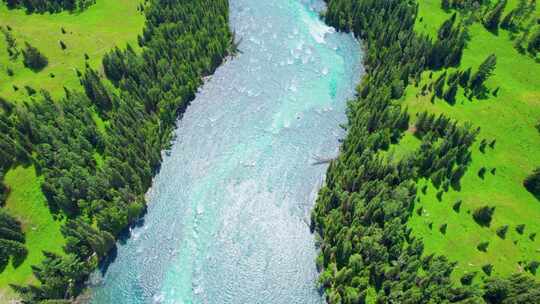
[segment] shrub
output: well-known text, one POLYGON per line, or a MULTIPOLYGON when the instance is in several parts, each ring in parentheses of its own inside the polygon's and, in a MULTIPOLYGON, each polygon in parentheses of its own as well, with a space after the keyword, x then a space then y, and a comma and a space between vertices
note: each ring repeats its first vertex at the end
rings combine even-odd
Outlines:
POLYGON ((464 274, 460 279, 461 284, 467 286, 471 285, 472 283, 472 282, 477 274, 476 270, 475 272, 472 272, 464 274))
POLYGON ((489 242, 482 242, 478 244, 477 247, 478 250, 483 252, 487 252, 487 249, 489 245, 489 242))
POLYGON ((525 228, 525 224, 521 224, 516 226, 516 230, 521 236, 524 232, 525 228))
POLYGON ((509 226, 508 225, 504 225, 498 228, 497 229, 496 233, 501 239, 505 239, 507 231, 508 231, 509 226))
POLYGON ((493 269, 493 265, 491 264, 486 264, 481 267, 481 268, 484 273, 489 276, 491 276, 493 269))
POLYGON ((447 228, 447 224, 445 223, 446 224, 442 224, 439 228, 439 229, 442 234, 446 234, 447 228))
POLYGON ((478 208, 474 211, 473 216, 474 220, 480 225, 489 227, 490 223, 491 223, 494 211, 495 211, 495 207, 484 206, 479 208, 478 208))
POLYGON ((442 197, 444 192, 445 191, 441 190, 437 192, 436 197, 439 202, 440 202, 442 201, 442 197))
POLYGON ((486 171, 486 169, 487 168, 483 167, 479 170, 478 175, 481 179, 484 179, 486 171))
POLYGON ((460 208, 462 203, 462 200, 459 200, 455 202, 452 208, 453 208, 454 211, 458 213, 460 212, 460 208))
POLYGON ((24 87, 27 92, 28 95, 31 96, 35 94, 36 92, 37 91, 33 88, 27 85, 24 86, 24 87))
POLYGON ((536 261, 531 261, 525 268, 525 270, 530 272, 534 275, 536 275, 536 273, 539 266, 540 268, 540 262, 536 261))
POLYGON ((532 233, 529 235, 529 239, 532 241, 534 241, 536 237, 537 233, 532 233))
POLYGON ((482 139, 480 144, 479 147, 480 152, 485 153, 485 148, 486 150, 487 143, 486 139, 482 139))

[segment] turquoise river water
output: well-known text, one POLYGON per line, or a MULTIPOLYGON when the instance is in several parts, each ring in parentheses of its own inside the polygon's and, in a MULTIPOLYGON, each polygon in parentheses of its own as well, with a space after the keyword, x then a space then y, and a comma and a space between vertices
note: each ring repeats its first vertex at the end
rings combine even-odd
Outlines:
POLYGON ((328 165, 314 165, 315 159, 336 156, 340 139, 344 134, 339 124, 345 122, 346 101, 353 96, 355 86, 361 75, 361 50, 358 42, 349 34, 337 33, 318 18, 324 2, 317 0, 230 0, 231 26, 241 40, 240 49, 242 53, 224 63, 200 90, 178 125, 173 146, 164 158, 161 170, 148 194, 148 213, 141 224, 130 231, 130 237, 119 244, 115 259, 106 269, 91 276, 91 302, 95 304, 119 303, 207 303, 211 304, 244 303, 324 303, 316 285, 317 273, 314 262, 317 252, 313 236, 309 230, 309 215, 328 165))

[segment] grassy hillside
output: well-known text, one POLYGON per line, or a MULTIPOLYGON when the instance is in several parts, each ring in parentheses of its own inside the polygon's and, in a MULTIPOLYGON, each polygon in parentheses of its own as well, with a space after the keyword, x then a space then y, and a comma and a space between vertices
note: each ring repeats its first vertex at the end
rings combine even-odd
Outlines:
MULTIPOLYGON (((56 14, 26 14, 24 10, 8 10, 4 4, 0 4, 0 26, 9 26, 19 49, 23 49, 25 40, 36 47, 47 56, 49 63, 45 69, 37 73, 25 68, 22 62, 22 55, 15 61, 9 59, 3 35, 0 35, 0 96, 14 102, 28 101, 30 98, 23 86, 27 85, 37 90, 44 89, 50 92, 54 98, 63 96, 63 87, 81 90, 75 68, 84 71, 86 53, 89 57, 88 63, 94 67, 100 67, 102 56, 114 46, 123 46, 127 43, 137 46, 137 35, 141 33, 144 23, 144 17, 137 9, 139 1, 120 0, 114 1, 98 0, 96 4, 81 13, 72 14, 67 12, 56 14), (68 47, 63 51, 60 46, 60 40, 68 47), (8 67, 15 73, 10 77, 7 72, 8 67), (13 85, 20 89, 15 92, 13 85)), ((18 167, 7 172, 4 182, 12 189, 6 204, 7 210, 21 221, 26 234, 27 246, 29 253, 24 263, 15 269, 10 265, 4 272, 0 273, 0 303, 8 300, 13 294, 7 285, 11 283, 23 284, 33 279, 30 266, 38 264, 42 258, 42 250, 61 252, 63 241, 60 231, 60 221, 55 221, 49 211, 44 197, 40 189, 40 177, 36 175, 35 170, 33 166, 26 168, 18 167)), ((103 122, 95 115, 98 124, 103 127, 103 122)))
MULTIPOLYGON (((437 98, 432 104, 430 94, 422 96, 418 88, 409 87, 404 102, 412 115, 419 112, 442 113, 463 123, 470 122, 481 129, 472 153, 472 163, 462 180, 460 191, 451 190, 444 194, 440 202, 436 197, 436 189, 430 184, 426 194, 420 194, 418 206, 423 206, 423 211, 420 216, 415 212, 410 224, 415 234, 423 237, 427 252, 440 253, 459 263, 454 274, 459 277, 465 272, 476 271, 482 273, 481 266, 490 263, 494 266, 494 275, 506 275, 523 271, 524 264, 533 260, 540 261, 540 237, 531 240, 530 233, 540 233, 540 202, 523 187, 523 181, 540 163, 540 134, 535 126, 540 120, 540 64, 529 56, 520 54, 514 47, 509 32, 502 30, 496 35, 488 31, 478 22, 469 27, 470 40, 467 45, 459 69, 464 70, 470 66, 474 70, 491 54, 497 54, 497 65, 494 76, 488 80, 487 87, 491 90, 501 87, 496 97, 491 94, 485 99, 467 99, 460 88, 455 106, 437 98), (472 219, 472 211, 485 205, 496 207, 491 227, 481 227, 472 219), (484 138, 488 142, 496 140, 494 148, 487 147, 484 153, 480 151, 479 144, 484 138), (505 239, 500 238, 495 232, 502 225, 510 225, 505 239), (489 242, 487 252, 478 251, 477 245, 482 242, 489 242), (459 212, 454 211, 452 207, 457 200, 463 201, 459 212), (515 227, 525 223, 524 234, 517 233, 515 227), (449 224, 445 235, 438 228, 443 224, 449 224), (482 179, 478 173, 484 166, 488 171, 482 179)), ((420 10, 416 26, 417 31, 435 36, 439 27, 451 15, 441 10, 441 0, 419 0, 420 10)), ((410 133, 394 149, 397 156, 416 149, 420 143, 410 133)), ((429 73, 424 73, 421 86, 430 83, 429 73)), ((510 1, 505 12, 516 6, 518 1, 510 1)), ((433 80, 439 75, 440 71, 435 73, 433 80)), ((540 270, 535 276, 540 279, 540 270)), ((537 6, 536 17, 540 16, 537 6)))
POLYGON ((24 10, 8 10, 4 4, 0 5, 0 26, 9 25, 20 49, 24 47, 25 41, 38 48, 49 59, 49 65, 38 74, 24 67, 22 63, 22 54, 16 62, 9 61, 4 36, 0 37, 0 96, 10 100, 22 99, 25 95, 24 85, 28 85, 36 89, 42 88, 51 92, 54 98, 61 95, 63 86, 75 88, 79 84, 75 69, 84 70, 85 63, 84 54, 89 54, 89 62, 91 66, 100 66, 102 56, 114 46, 124 46, 127 42, 137 47, 137 35, 141 33, 144 23, 144 16, 136 10, 140 2, 125 0, 110 1, 98 0, 96 4, 81 13, 37 14, 27 15, 24 10), (14 71, 14 76, 10 77, 6 72, 7 67, 14 71), (60 46, 60 40, 68 47, 63 51, 60 46), (21 88, 17 93, 13 89, 13 84, 21 88), (62 33, 62 27, 66 33, 62 33))

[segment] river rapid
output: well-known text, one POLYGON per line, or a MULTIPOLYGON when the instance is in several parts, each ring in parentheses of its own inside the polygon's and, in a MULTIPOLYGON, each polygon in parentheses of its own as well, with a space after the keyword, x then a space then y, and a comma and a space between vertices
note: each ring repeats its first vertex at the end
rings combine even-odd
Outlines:
POLYGON ((96 272, 92 277, 91 302, 95 304, 120 303, 208 303, 212 304, 243 303, 324 303, 316 285, 317 273, 314 262, 317 252, 314 237, 309 230, 309 216, 328 165, 314 165, 315 159, 335 157, 344 132, 338 125, 345 122, 346 101, 353 96, 356 84, 362 73, 360 44, 349 34, 337 33, 318 18, 324 2, 317 0, 230 0, 230 21, 237 38, 241 39, 240 54, 224 63, 204 85, 179 122, 172 148, 164 158, 161 170, 148 194, 148 213, 138 227, 131 229, 129 238, 119 243, 114 261, 104 270, 96 272))

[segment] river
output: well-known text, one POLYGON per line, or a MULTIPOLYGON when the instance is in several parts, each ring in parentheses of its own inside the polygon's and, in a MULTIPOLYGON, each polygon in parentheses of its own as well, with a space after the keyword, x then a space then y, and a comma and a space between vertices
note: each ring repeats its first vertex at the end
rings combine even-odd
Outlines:
POLYGON ((345 122, 346 101, 353 96, 355 86, 361 75, 361 50, 358 42, 349 34, 337 33, 317 18, 324 2, 317 0, 230 0, 231 26, 240 40, 240 54, 224 63, 201 89, 178 124, 176 137, 148 194, 148 212, 141 224, 130 231, 130 237, 119 243, 116 257, 106 270, 92 275, 91 302, 97 304, 116 303, 208 303, 212 304, 243 303, 324 303, 316 285, 317 273, 314 261, 317 253, 314 237, 309 230, 309 215, 328 165, 314 165, 315 159, 335 157, 344 132, 338 125, 345 122))

